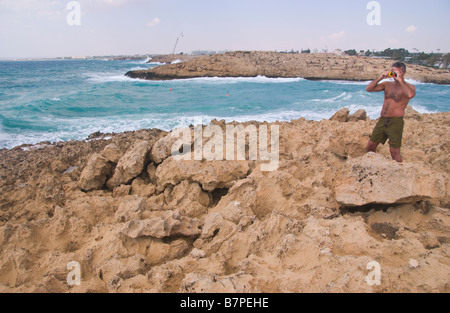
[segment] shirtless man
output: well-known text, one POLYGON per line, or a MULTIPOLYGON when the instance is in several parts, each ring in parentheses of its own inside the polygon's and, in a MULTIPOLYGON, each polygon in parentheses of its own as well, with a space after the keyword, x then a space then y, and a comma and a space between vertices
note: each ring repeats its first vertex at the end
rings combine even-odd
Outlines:
POLYGON ((406 72, 406 65, 401 62, 397 62, 392 65, 392 72, 397 74, 392 83, 388 81, 381 83, 379 82, 389 77, 389 71, 383 73, 376 79, 369 84, 365 89, 369 92, 376 92, 385 91, 385 98, 380 117, 368 143, 366 150, 375 152, 380 143, 384 144, 389 137, 390 151, 392 158, 398 162, 402 162, 402 157, 400 153, 404 124, 404 118, 405 110, 410 100, 415 96, 416 92, 415 87, 404 80, 404 76, 406 72))

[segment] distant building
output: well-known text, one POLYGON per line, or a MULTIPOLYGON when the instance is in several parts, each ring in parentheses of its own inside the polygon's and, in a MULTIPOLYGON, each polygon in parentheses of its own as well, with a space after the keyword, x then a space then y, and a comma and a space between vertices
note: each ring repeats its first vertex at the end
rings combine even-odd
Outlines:
POLYGON ((336 55, 342 55, 342 49, 335 49, 334 52, 336 55))
MULTIPOLYGON (((445 69, 445 65, 441 62, 436 62, 434 65, 434 67, 437 67, 441 69, 445 69)), ((449 69, 450 68, 450 64, 448 64, 446 68, 447 69, 449 69)))
POLYGON ((195 56, 208 55, 216 54, 217 53, 216 51, 200 50, 195 50, 197 51, 193 51, 191 54, 195 56))

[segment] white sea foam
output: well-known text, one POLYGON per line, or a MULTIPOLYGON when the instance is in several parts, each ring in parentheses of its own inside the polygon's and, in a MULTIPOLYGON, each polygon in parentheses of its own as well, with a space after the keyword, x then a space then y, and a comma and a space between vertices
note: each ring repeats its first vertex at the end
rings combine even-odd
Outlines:
MULTIPOLYGON (((446 86, 450 86, 450 85, 439 85, 439 84, 423 82, 416 80, 408 78, 405 78, 405 81, 410 84, 415 85, 427 85, 446 86)), ((384 79, 379 83, 384 82, 392 82, 395 80, 392 78, 386 78, 388 79, 384 79)), ((366 83, 370 83, 370 81, 366 83)))
MULTIPOLYGON (((200 124, 208 124, 214 119, 220 120, 223 119, 227 122, 243 122, 252 120, 262 122, 288 121, 302 117, 309 119, 316 119, 329 118, 328 114, 320 114, 316 112, 286 111, 278 111, 252 115, 227 116, 213 115, 194 113, 188 115, 170 114, 153 114, 145 116, 128 116, 97 118, 69 119, 53 119, 58 125, 62 125, 59 130, 51 133, 45 132, 22 131, 20 134, 9 134, 0 132, 0 148, 4 147, 9 149, 22 144, 36 144, 44 141, 55 142, 71 140, 84 140, 91 134, 99 131, 103 133, 118 133, 143 129, 157 128, 166 131, 170 131, 177 128, 200 124)), ((35 146, 25 149, 34 149, 41 148, 41 146, 35 146)))
POLYGON ((369 81, 354 81, 336 80, 324 80, 321 82, 333 83, 331 84, 348 85, 367 85, 371 82, 369 81))
POLYGON ((155 66, 165 65, 167 63, 155 62, 151 62, 147 64, 155 66))
POLYGON ((194 82, 203 83, 224 83, 224 84, 249 82, 252 83, 290 83, 302 81, 306 80, 300 77, 296 78, 271 78, 264 76, 258 76, 254 77, 203 77, 184 79, 176 79, 172 81, 194 82))
MULTIPOLYGON (((133 115, 124 115, 113 117, 73 119, 53 119, 54 122, 61 126, 58 131, 50 133, 46 132, 41 132, 25 131, 18 134, 9 134, 5 133, 0 130, 0 147, 12 148, 19 145, 26 144, 35 144, 45 141, 54 142, 72 140, 84 140, 91 134, 99 131, 103 133, 118 133, 143 129, 157 128, 166 131, 170 131, 177 128, 201 124, 207 125, 214 119, 220 120, 224 119, 227 123, 235 121, 241 123, 249 121, 268 122, 287 122, 301 118, 317 121, 328 119, 338 110, 343 107, 349 108, 351 115, 359 109, 365 109, 368 116, 372 119, 378 118, 380 114, 381 105, 374 103, 368 103, 363 106, 355 103, 339 107, 333 107, 331 110, 324 107, 317 107, 309 109, 295 110, 277 110, 256 114, 249 113, 238 115, 212 115, 192 112, 192 113, 181 115, 177 113, 169 113, 149 114, 141 116, 133 115)), ((421 113, 433 113, 419 105, 413 105, 413 108, 421 113)), ((41 146, 29 148, 34 149, 41 148, 41 146)), ((341 94, 340 97, 346 97, 341 94)))
POLYGON ((419 81, 412 79, 405 79, 405 81, 411 84, 416 85, 436 85, 438 84, 431 83, 427 83, 419 81))
POLYGON ((348 92, 344 92, 339 95, 331 98, 325 99, 312 99, 309 101, 316 102, 327 103, 331 103, 335 102, 339 100, 348 100, 352 98, 352 95, 347 93, 348 92))
POLYGON ((134 67, 129 70, 131 71, 146 70, 148 69, 148 65, 147 67, 137 66, 139 67, 134 67))
MULTIPOLYGON (((373 81, 355 81, 335 80, 323 80, 323 82, 344 85, 367 85, 371 83, 373 81)), ((436 84, 423 82, 408 78, 404 78, 406 82, 414 85, 438 85, 436 84)), ((387 78, 382 80, 381 79, 380 83, 385 82, 392 82, 395 80, 392 78, 387 78)), ((450 85, 446 85, 449 86, 450 86, 450 85)))
POLYGON ((124 82, 135 81, 135 80, 122 74, 114 73, 87 73, 83 76, 87 77, 88 81, 95 83, 116 82, 124 82))
POLYGON ((437 110, 430 110, 423 106, 414 102, 412 103, 410 103, 413 109, 418 112, 422 114, 431 113, 439 113, 439 111, 437 110))

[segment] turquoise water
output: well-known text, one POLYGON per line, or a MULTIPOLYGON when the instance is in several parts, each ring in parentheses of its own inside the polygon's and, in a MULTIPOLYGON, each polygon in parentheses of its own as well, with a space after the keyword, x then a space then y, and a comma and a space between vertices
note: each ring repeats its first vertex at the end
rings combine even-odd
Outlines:
MULTIPOLYGON (((299 78, 281 79, 261 77, 251 78, 204 78, 168 81, 146 81, 131 79, 124 76, 127 71, 147 68, 151 65, 141 61, 66 60, 52 61, 0 61, 0 148, 9 148, 26 143, 34 144, 42 141, 83 140, 94 132, 120 132, 145 128, 159 128, 167 131, 179 127, 194 124, 199 121, 206 124, 215 118, 230 121, 287 121, 302 117, 313 120, 319 120, 331 117, 339 108, 348 107, 352 113, 358 109, 365 109, 371 118, 378 118, 383 100, 383 93, 366 93, 365 88, 368 82, 322 81, 310 81, 299 78)), ((449 111, 450 87, 409 81, 417 86, 417 96, 410 102, 415 110, 424 113, 449 111)))

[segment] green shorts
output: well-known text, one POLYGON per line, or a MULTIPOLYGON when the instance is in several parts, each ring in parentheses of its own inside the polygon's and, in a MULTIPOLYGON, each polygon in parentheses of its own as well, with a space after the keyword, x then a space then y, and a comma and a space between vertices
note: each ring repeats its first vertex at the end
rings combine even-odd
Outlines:
POLYGON ((389 143, 390 147, 399 149, 402 144, 402 138, 404 126, 404 119, 401 117, 389 117, 391 118, 380 117, 376 125, 370 138, 371 142, 385 144, 385 143, 389 137, 389 143))

